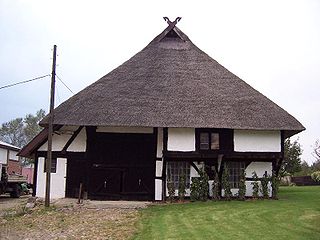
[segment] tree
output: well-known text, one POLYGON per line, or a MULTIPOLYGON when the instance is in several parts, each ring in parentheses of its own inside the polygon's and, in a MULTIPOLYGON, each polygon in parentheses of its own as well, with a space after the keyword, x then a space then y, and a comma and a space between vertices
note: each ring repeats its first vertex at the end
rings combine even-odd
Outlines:
POLYGON ((36 115, 28 114, 25 116, 24 121, 25 124, 24 131, 25 136, 27 143, 31 141, 42 129, 43 128, 39 126, 39 122, 43 119, 45 115, 45 111, 42 109, 40 109, 40 110, 36 112, 36 115))
POLYGON ((320 182, 320 171, 315 171, 317 172, 313 172, 311 175, 312 179, 315 181, 320 182))
POLYGON ((309 176, 312 172, 312 167, 310 166, 309 165, 306 161, 302 161, 301 166, 301 171, 299 171, 299 172, 294 175, 296 176, 309 176))
POLYGON ((15 119, 10 121, 2 124, 2 126, 0 129, 0 140, 18 147, 21 147, 25 145, 26 143, 26 141, 23 129, 24 127, 24 123, 22 118, 17 118, 15 119))
POLYGON ((312 154, 315 158, 316 160, 311 166, 311 170, 312 172, 316 171, 320 171, 320 141, 318 140, 317 140, 314 145, 314 147, 313 145, 314 150, 312 154))
POLYGON ((18 147, 22 147, 26 145, 35 136, 41 131, 41 127, 38 125, 40 120, 45 116, 45 112, 42 108, 40 110, 36 112, 36 115, 28 114, 23 118, 17 118, 5 123, 3 123, 0 129, 0 140, 16 146, 18 147))
POLYGON ((293 174, 298 172, 301 171, 301 157, 302 151, 300 143, 296 140, 292 143, 290 139, 286 139, 284 145, 284 159, 282 163, 281 170, 281 175, 285 175, 287 173, 294 175, 293 174))
POLYGON ((313 155, 316 159, 318 162, 320 159, 320 143, 319 139, 317 140, 316 141, 313 147, 314 147, 314 150, 313 155))

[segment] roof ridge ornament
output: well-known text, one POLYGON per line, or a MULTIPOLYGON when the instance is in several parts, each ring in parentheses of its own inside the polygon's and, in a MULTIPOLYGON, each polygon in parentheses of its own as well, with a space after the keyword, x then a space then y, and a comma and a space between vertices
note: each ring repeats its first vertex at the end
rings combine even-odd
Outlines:
POLYGON ((163 17, 163 19, 167 22, 170 27, 173 25, 173 28, 181 19, 181 17, 177 17, 174 22, 170 21, 171 20, 167 17, 163 17))
POLYGON ((175 31, 176 24, 181 20, 181 17, 177 17, 173 22, 167 17, 163 17, 163 18, 168 24, 169 25, 162 34, 162 35, 159 40, 160 42, 171 30, 175 30, 173 31, 178 35, 181 40, 186 41, 185 39, 179 31, 177 31, 178 29, 177 27, 175 31))

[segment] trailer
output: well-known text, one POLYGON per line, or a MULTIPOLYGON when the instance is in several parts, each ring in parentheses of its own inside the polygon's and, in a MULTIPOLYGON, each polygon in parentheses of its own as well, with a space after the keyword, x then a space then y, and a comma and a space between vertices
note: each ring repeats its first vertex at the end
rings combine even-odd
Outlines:
POLYGON ((22 184, 27 184, 27 177, 21 175, 15 174, 7 174, 6 169, 7 168, 2 167, 1 174, 0 173, 1 178, 0 183, 0 195, 5 193, 9 193, 12 198, 19 198, 22 193, 22 184))

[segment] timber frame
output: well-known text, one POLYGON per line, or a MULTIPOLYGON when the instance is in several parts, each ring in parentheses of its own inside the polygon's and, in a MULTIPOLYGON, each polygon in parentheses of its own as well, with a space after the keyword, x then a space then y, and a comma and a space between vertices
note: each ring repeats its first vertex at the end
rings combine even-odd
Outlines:
MULTIPOLYGON (((214 174, 213 167, 218 174, 221 183, 223 170, 224 170, 224 163, 231 161, 239 161, 244 162, 246 168, 253 162, 271 162, 273 171, 278 175, 284 156, 284 139, 285 141, 284 131, 281 131, 281 152, 240 152, 234 151, 234 144, 233 142, 234 134, 232 129, 212 129, 208 128, 200 129, 195 129, 195 145, 196 143, 195 151, 169 151, 167 147, 168 145, 168 128, 163 128, 163 170, 162 174, 163 184, 163 200, 166 200, 166 163, 172 161, 178 161, 189 162, 190 166, 193 167, 199 174, 199 169, 195 163, 204 162, 204 169, 208 175, 210 180, 214 180, 214 174), (219 135, 221 146, 218 150, 200 150, 199 143, 199 138, 200 132, 219 133, 219 135)), ((254 179, 246 176, 246 181, 251 181, 254 179)), ((220 196, 221 194, 221 184, 220 185, 220 196)), ((257 179, 261 181, 261 178, 257 179)))

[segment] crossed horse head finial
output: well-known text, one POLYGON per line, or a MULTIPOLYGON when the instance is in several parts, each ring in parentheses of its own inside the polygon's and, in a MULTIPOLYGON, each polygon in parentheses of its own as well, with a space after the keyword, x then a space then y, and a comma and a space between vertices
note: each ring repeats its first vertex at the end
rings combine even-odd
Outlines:
POLYGON ((177 17, 174 22, 170 21, 171 20, 167 17, 163 17, 166 22, 167 22, 169 26, 175 26, 181 19, 181 17, 177 17))

